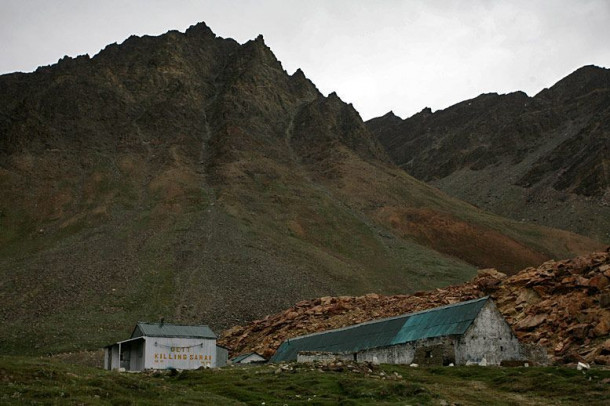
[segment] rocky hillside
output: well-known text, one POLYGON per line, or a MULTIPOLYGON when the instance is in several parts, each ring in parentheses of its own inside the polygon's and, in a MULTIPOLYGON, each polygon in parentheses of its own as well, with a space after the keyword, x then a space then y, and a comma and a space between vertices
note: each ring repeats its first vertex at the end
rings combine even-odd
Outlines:
POLYGON ((396 163, 417 178, 431 183, 447 193, 504 216, 570 230, 610 243, 610 70, 593 66, 585 66, 532 98, 521 92, 503 95, 485 94, 433 113, 428 108, 403 121, 392 113, 366 122, 368 127, 373 131, 396 163))
POLYGON ((0 75, 0 323, 0 351, 37 353, 94 348, 128 336, 136 321, 165 319, 173 322, 210 324, 216 330, 277 312, 302 299, 330 295, 371 293, 396 294, 460 283, 473 276, 477 267, 496 267, 509 273, 551 258, 563 258, 600 247, 595 241, 570 233, 511 221, 482 211, 415 180, 393 164, 351 105, 345 103, 335 94, 324 97, 300 70, 289 76, 261 37, 243 44, 218 37, 203 23, 182 32, 171 32, 158 37, 131 37, 121 45, 111 44, 94 57, 67 58, 29 74, 0 75))
POLYGON ((480 270, 473 280, 465 284, 406 295, 387 296, 372 294, 356 297, 324 297, 300 302, 285 311, 224 332, 220 342, 230 348, 234 354, 255 351, 270 357, 285 339, 305 334, 347 326, 375 319, 395 316, 490 295, 522 342, 539 344, 545 348, 553 361, 563 363, 582 361, 610 366, 610 248, 605 252, 598 252, 590 255, 562 261, 548 261, 536 268, 527 268, 510 277, 493 269, 480 270))

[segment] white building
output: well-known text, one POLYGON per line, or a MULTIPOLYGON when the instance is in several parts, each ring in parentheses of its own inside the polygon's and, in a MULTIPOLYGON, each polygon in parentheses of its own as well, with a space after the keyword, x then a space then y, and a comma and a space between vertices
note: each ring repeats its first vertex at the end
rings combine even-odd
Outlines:
POLYGON ((203 325, 193 326, 164 323, 150 323, 138 322, 132 333, 130 338, 105 347, 104 368, 110 370, 140 371, 148 369, 196 369, 201 367, 210 368, 220 367, 226 365, 227 350, 216 345, 216 336, 208 326, 203 325))

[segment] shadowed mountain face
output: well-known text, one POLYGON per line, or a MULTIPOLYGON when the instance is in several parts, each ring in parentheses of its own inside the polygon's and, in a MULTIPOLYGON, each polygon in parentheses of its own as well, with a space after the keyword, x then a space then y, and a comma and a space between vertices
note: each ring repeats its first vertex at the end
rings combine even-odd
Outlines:
POLYGON ((476 267, 497 267, 509 273, 552 257, 565 257, 599 248, 598 243, 574 234, 515 222, 484 212, 421 183, 394 166, 354 109, 335 94, 324 97, 300 70, 289 76, 260 37, 243 45, 217 37, 202 23, 183 33, 173 32, 157 37, 130 38, 120 45, 111 45, 94 57, 67 58, 33 73, 0 76, 0 321, 0 347, 3 352, 49 352, 95 347, 127 336, 136 320, 155 320, 162 316, 174 322, 206 323, 217 329, 258 318, 281 309, 298 300, 325 295, 362 294, 368 292, 401 293, 461 282, 473 276, 476 267))
POLYGON ((403 121, 391 113, 367 122, 367 126, 378 138, 395 162, 413 176, 430 183, 450 194, 502 215, 575 231, 605 241, 610 241, 610 121, 610 70, 587 65, 532 98, 521 92, 504 95, 486 94, 434 113, 427 109, 403 121))

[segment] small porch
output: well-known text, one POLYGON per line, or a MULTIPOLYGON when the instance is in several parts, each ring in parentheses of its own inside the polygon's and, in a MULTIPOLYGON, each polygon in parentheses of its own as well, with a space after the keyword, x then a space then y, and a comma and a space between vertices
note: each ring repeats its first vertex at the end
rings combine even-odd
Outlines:
POLYGON ((108 370, 131 371, 141 371, 144 369, 145 351, 145 337, 138 337, 136 338, 130 339, 107 346, 104 349, 104 368, 108 370))

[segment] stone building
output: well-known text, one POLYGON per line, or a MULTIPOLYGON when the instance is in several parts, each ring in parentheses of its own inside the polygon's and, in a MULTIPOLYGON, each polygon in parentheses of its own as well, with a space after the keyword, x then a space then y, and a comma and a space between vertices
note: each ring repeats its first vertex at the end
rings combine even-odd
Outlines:
POLYGON ((298 361, 303 362, 326 359, 333 357, 348 360, 398 364, 440 365, 476 363, 483 365, 498 365, 503 361, 516 361, 525 359, 524 351, 510 327, 489 297, 478 299, 385 319, 378 320, 338 329, 297 337, 284 341, 270 361, 274 362, 289 361, 298 361))
POLYGON ((208 326, 203 325, 193 326, 164 323, 150 323, 138 322, 133 331, 130 338, 105 347, 104 360, 104 368, 110 370, 139 371, 150 369, 195 369, 203 367, 208 368, 220 367, 227 364, 228 352, 226 348, 216 345, 216 336, 208 326))

